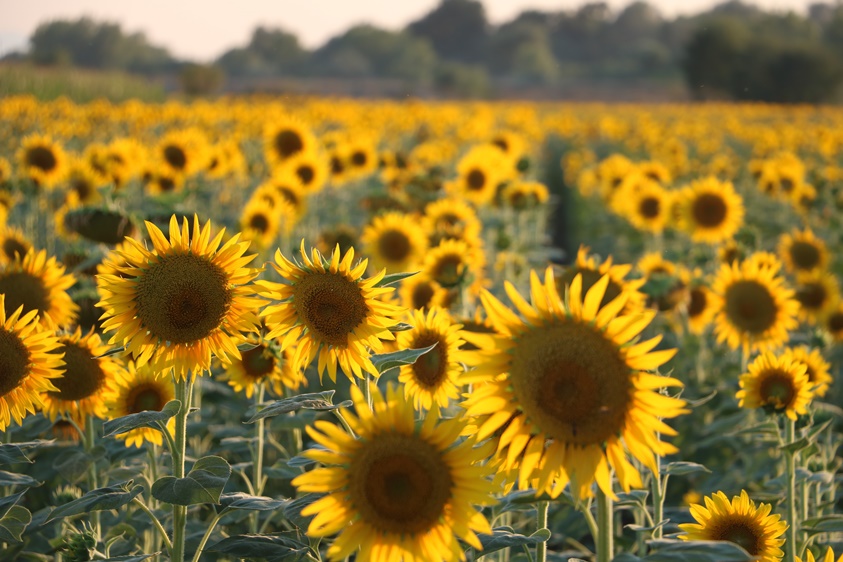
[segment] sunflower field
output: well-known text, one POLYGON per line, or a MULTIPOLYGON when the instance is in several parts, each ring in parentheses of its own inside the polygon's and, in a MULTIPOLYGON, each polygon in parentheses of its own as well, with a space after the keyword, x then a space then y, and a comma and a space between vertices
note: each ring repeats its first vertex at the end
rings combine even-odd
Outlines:
POLYGON ((392 101, 251 97, 188 102, 42 102, 20 95, 0 101, 0 561, 156 560, 599 562, 842 561, 843 557, 843 372, 843 259, 843 109, 749 105, 626 105, 392 101))

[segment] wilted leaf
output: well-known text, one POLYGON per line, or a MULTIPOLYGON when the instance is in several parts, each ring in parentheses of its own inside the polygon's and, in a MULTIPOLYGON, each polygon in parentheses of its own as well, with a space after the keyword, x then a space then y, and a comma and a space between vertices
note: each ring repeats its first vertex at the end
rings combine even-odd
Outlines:
POLYGON ((278 500, 262 496, 253 496, 240 492, 221 495, 219 502, 222 507, 220 514, 233 510, 269 511, 278 509, 284 506, 287 500, 278 500))
POLYGON ((21 485, 33 487, 40 485, 40 482, 29 476, 5 471, 0 471, 0 485, 21 485))

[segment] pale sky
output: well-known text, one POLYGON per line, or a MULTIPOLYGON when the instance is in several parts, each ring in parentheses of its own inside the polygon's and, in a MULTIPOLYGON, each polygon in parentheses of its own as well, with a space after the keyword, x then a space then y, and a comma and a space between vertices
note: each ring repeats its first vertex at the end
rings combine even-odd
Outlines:
MULTIPOLYGON (((52 19, 77 18, 86 15, 99 20, 119 21, 127 32, 143 31, 152 43, 167 47, 174 56, 201 61, 212 60, 230 48, 244 45, 257 25, 282 27, 295 33, 306 47, 314 48, 354 24, 369 23, 390 29, 398 29, 425 14, 439 4, 438 0, 103 0, 0 0, 0 54, 17 49, 25 49, 28 37, 39 23, 52 19)), ((494 23, 501 23, 530 8, 549 10, 572 9, 584 4, 588 0, 482 0, 489 18, 494 23)), ((649 0, 667 16, 697 12, 719 2, 715 0, 649 0)), ((818 0, 754 0, 755 4, 768 9, 805 11, 809 5, 818 0)), ((608 4, 617 11, 632 0, 608 0, 608 4)))

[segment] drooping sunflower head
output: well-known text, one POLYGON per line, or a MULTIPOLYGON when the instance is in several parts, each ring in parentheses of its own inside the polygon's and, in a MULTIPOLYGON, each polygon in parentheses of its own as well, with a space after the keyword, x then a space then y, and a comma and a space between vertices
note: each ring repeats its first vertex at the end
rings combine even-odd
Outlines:
POLYGON ((13 419, 19 425, 26 413, 33 413, 42 405, 41 393, 57 389, 51 381, 60 376, 60 370, 63 364, 62 355, 56 351, 60 344, 53 330, 45 327, 37 321, 37 311, 23 312, 23 308, 19 307, 10 314, 6 313, 5 295, 0 292, 0 431, 5 431, 13 419))
POLYGON ((60 415, 68 417, 84 429, 88 415, 103 419, 107 414, 106 402, 117 387, 119 379, 125 376, 125 370, 121 363, 112 356, 107 356, 110 347, 102 342, 100 336, 92 331, 83 336, 80 327, 75 332, 59 336, 59 346, 56 351, 63 355, 64 365, 61 369, 61 376, 52 380, 56 390, 48 390, 42 394, 43 410, 46 416, 53 420, 60 415))
POLYGON ((691 237, 693 241, 715 244, 732 238, 743 223, 744 211, 743 201, 730 182, 723 182, 713 177, 709 177, 691 183, 687 190, 683 190, 680 205, 680 225, 691 237))
POLYGON ((782 413, 795 420, 798 415, 807 413, 807 407, 813 397, 813 386, 807 375, 807 364, 797 360, 790 354, 777 355, 768 351, 755 359, 748 367, 748 373, 742 374, 739 382, 741 388, 738 392, 739 406, 747 408, 763 408, 771 412, 782 413))
POLYGON ((806 373, 815 396, 820 397, 824 396, 827 392, 829 387, 832 382, 832 377, 830 373, 831 365, 824 358, 820 349, 811 349, 806 346, 797 346, 799 347, 786 348, 783 353, 783 357, 790 359, 795 363, 803 363, 806 367, 806 373))
POLYGON ((246 266, 255 258, 245 254, 249 244, 239 241, 239 234, 223 243, 224 229, 211 239, 211 222, 201 226, 194 216, 192 234, 187 218, 180 227, 174 215, 169 224, 169 239, 151 222, 145 223, 154 248, 148 249, 137 241, 126 238, 126 245, 112 265, 113 273, 98 274, 97 282, 101 300, 98 305, 104 309, 102 329, 114 332, 109 343, 123 345, 141 367, 148 362, 162 370, 174 368, 177 377, 209 370, 213 354, 224 361, 229 357, 240 357, 236 344, 243 340, 243 332, 255 332, 259 323, 256 312, 265 302, 255 296, 251 282, 260 272, 246 266))
POLYGON ((797 327, 798 323, 796 319, 799 303, 795 300, 793 291, 785 286, 784 280, 771 269, 759 267, 756 263, 745 261, 739 264, 722 265, 712 285, 712 290, 717 299, 715 325, 715 331, 718 342, 725 342, 733 349, 743 348, 747 351, 761 351, 778 347, 788 340, 788 331, 797 327))
POLYGON ((381 300, 394 289, 378 286, 385 274, 385 270, 370 278, 363 278, 368 264, 367 259, 354 264, 354 250, 350 250, 343 255, 335 248, 329 260, 325 260, 320 252, 314 248, 308 256, 302 239, 301 252, 303 262, 289 261, 280 251, 276 251, 273 267, 283 279, 283 284, 261 280, 257 282, 259 292, 277 303, 264 309, 261 313, 270 331, 266 339, 278 338, 282 349, 297 344, 292 366, 297 370, 306 368, 318 354, 318 370, 321 375, 326 369, 335 381, 338 365, 348 377, 364 377, 363 371, 378 374, 370 359, 370 350, 377 352, 383 349, 382 340, 395 340, 389 329, 399 323, 398 317, 404 309, 381 300))
POLYGON ((813 234, 812 229, 808 228, 803 230, 794 229, 791 233, 784 234, 780 239, 778 252, 788 271, 794 273, 804 273, 816 270, 824 270, 828 264, 829 254, 825 242, 813 234))
POLYGON ((247 349, 241 351, 241 357, 224 366, 223 377, 236 392, 244 392, 247 398, 252 398, 257 385, 263 384, 279 397, 290 395, 288 391, 295 391, 307 383, 302 370, 293 369, 294 348, 289 347, 282 352, 275 343, 255 337, 250 337, 246 342, 247 349))
POLYGON ((368 256, 374 268, 379 269, 386 268, 389 273, 414 270, 418 268, 424 258, 427 247, 427 241, 424 231, 418 227, 418 219, 412 215, 396 212, 390 212, 383 215, 375 217, 369 225, 364 228, 361 237, 364 255, 368 256))
POLYGON ((372 384, 373 407, 369 407, 361 391, 355 386, 350 387, 357 414, 343 409, 343 415, 356 435, 356 439, 326 421, 318 421, 306 430, 312 439, 325 448, 306 451, 305 456, 329 466, 317 468, 294 479, 293 484, 299 491, 328 494, 305 508, 303 515, 315 515, 307 530, 309 536, 319 537, 340 533, 328 549, 330 560, 340 560, 357 552, 358 560, 385 560, 391 562, 406 560, 430 560, 455 561, 464 558, 458 538, 477 548, 480 544, 476 533, 491 533, 491 526, 476 507, 495 503, 490 494, 497 488, 491 478, 492 464, 484 462, 484 449, 475 447, 473 440, 458 440, 465 422, 461 417, 441 421, 436 412, 429 412, 421 424, 416 424, 413 405, 396 386, 388 385, 385 396, 372 384))
POLYGON ((799 318, 809 323, 821 323, 823 319, 834 311, 840 301, 840 291, 837 279, 833 274, 827 272, 814 270, 814 272, 800 274, 797 278, 797 282, 795 286, 795 297, 799 304, 799 318))
POLYGON ((524 320, 487 292, 482 293, 483 306, 499 333, 487 336, 493 344, 475 352, 471 359, 476 369, 465 374, 464 381, 474 383, 473 392, 463 404, 471 416, 479 416, 478 440, 495 435, 502 471, 516 471, 520 488, 533 487, 557 497, 570 481, 572 495, 582 498, 591 496, 594 481, 606 494, 613 495, 609 468, 613 467, 624 490, 642 485, 639 472, 627 458, 628 452, 647 467, 655 467, 655 455, 663 455, 677 449, 659 439, 658 434, 675 435, 675 431, 661 421, 685 413, 684 401, 658 393, 659 388, 683 386, 677 379, 650 373, 672 358, 676 349, 653 350, 660 342, 661 337, 630 344, 651 321, 656 313, 649 310, 619 317, 627 297, 620 295, 605 305, 601 305, 611 278, 605 274, 586 293, 580 274, 571 281, 565 300, 561 297, 551 268, 546 269, 544 282, 532 271, 530 304, 507 282, 505 290, 524 320))
POLYGON ((20 168, 27 177, 39 185, 48 188, 55 187, 64 177, 67 171, 68 159, 62 147, 49 136, 39 135, 31 135, 24 138, 18 151, 17 157, 20 168))
POLYGON ((65 273, 65 267, 58 262, 55 257, 48 258, 45 250, 37 251, 31 248, 24 255, 5 265, 0 271, 0 293, 5 294, 6 315, 12 314, 18 307, 23 306, 24 314, 34 311, 38 314, 41 322, 57 328, 71 325, 79 309, 66 291, 77 282, 73 275, 65 273))
POLYGON ((583 289, 586 292, 592 287, 605 275, 609 274, 609 281, 600 306, 604 306, 622 294, 625 298, 624 313, 630 313, 644 308, 646 297, 639 289, 644 285, 646 279, 626 279, 633 266, 626 264, 613 264, 613 259, 611 255, 599 264, 594 256, 589 256, 589 247, 581 246, 578 251, 576 262, 554 277, 556 279, 558 292, 563 295, 576 276, 581 276, 583 289))
POLYGON ((772 508, 770 504, 760 503, 757 507, 745 491, 731 500, 720 490, 713 495, 704 497, 705 506, 697 504, 691 506, 691 514, 697 522, 678 525, 685 532, 679 537, 684 540, 702 540, 727 541, 737 544, 761 562, 779 562, 784 555, 781 547, 785 541, 782 537, 787 529, 787 525, 778 514, 771 514, 772 508))
POLYGON ((31 243, 25 236, 21 230, 13 227, 5 226, 0 228, 0 266, 13 262, 17 259, 22 259, 32 247, 31 243))
MULTIPOLYGON (((162 375, 148 364, 139 368, 134 361, 128 360, 125 376, 117 378, 114 391, 108 398, 106 404, 108 418, 112 419, 146 411, 161 411, 166 404, 175 398, 174 387, 170 378, 162 375)), ((137 428, 124 433, 116 435, 116 439, 122 439, 129 447, 134 446, 140 448, 145 441, 161 447, 163 440, 163 435, 157 429, 149 428, 137 428)), ((172 418, 167 422, 167 427, 172 435, 174 432, 174 419, 172 418)))
POLYGON ((135 236, 137 230, 132 218, 123 212, 107 208, 87 207, 68 210, 63 219, 62 226, 68 232, 74 233, 94 242, 109 245, 116 245, 123 241, 127 236, 135 236))

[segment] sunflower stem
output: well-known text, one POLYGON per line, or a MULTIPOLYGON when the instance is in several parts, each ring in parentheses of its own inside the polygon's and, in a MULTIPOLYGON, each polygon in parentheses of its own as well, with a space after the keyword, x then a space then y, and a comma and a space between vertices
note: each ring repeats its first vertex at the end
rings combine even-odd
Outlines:
MULTIPOLYGON (((186 379, 175 376, 175 398, 180 401, 181 407, 175 418, 175 445, 173 459, 173 476, 177 478, 184 478, 184 468, 186 445, 186 428, 187 416, 190 410, 193 381, 189 374, 186 379)), ((185 539, 187 506, 173 505, 173 536, 171 558, 172 562, 185 562, 185 539)))
MULTIPOLYGON (((263 491, 263 454, 265 433, 264 418, 260 418, 255 425, 256 429, 256 437, 253 464, 253 483, 255 491, 255 495, 261 496, 263 491)), ((257 383, 257 391, 255 394, 255 411, 258 412, 264 400, 265 392, 265 386, 263 382, 257 383)), ((252 533, 257 533, 259 525, 259 511, 253 511, 251 519, 251 523, 252 533)))
MULTIPOLYGON (((785 562, 795 562, 797 547, 796 541, 797 534, 796 495, 795 452, 787 450, 786 453, 786 471, 787 493, 786 503, 788 528, 786 532, 785 553, 785 562)), ((785 445, 795 442, 795 420, 786 417, 785 426, 785 445)))
MULTIPOLYGON (((88 415, 86 422, 84 437, 84 444, 86 452, 90 454, 94 448, 95 442, 94 419, 93 415, 88 415)), ((95 459, 89 466, 88 476, 89 492, 98 488, 98 478, 95 459)), ((95 536, 99 542, 100 538, 100 512, 95 510, 92 514, 92 523, 95 536)))
POLYGON ((365 373, 365 378, 361 380, 363 394, 370 409, 371 409, 373 402, 370 385, 372 380, 371 374, 365 373))
POLYGON ((613 557, 613 505, 612 498, 606 494, 598 486, 597 493, 597 525, 598 529, 597 542, 597 562, 610 562, 613 557))
POLYGON ((662 538, 662 527, 658 525, 664 519, 664 497, 661 478, 660 477, 660 455, 655 455, 656 470, 653 472, 652 485, 653 507, 653 512, 654 528, 652 532, 652 539, 658 539, 662 538))
MULTIPOLYGON (((537 530, 545 529, 548 528, 548 521, 549 501, 540 501, 536 503, 537 515, 537 530)), ((547 558, 547 542, 541 542, 536 545, 536 562, 546 562, 547 558)))

